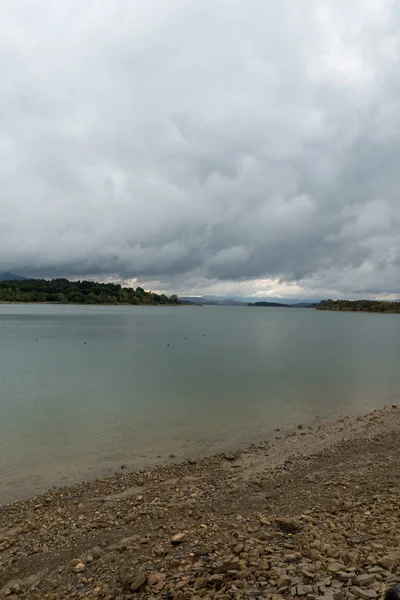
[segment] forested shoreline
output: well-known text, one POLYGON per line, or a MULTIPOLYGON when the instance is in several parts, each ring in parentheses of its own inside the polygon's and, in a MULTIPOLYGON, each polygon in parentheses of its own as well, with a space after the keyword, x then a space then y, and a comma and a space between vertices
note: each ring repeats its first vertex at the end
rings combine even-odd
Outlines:
POLYGON ((333 300, 329 299, 323 301, 317 306, 317 310, 327 310, 351 312, 363 312, 386 313, 400 313, 400 302, 396 302, 373 300, 333 300))
POLYGON ((101 283, 89 281, 79 281, 73 282, 66 279, 40 280, 25 280, 0 282, 0 302, 21 303, 99 304, 159 305, 177 305, 181 303, 175 294, 169 297, 164 294, 157 294, 139 287, 135 289, 111 283, 101 283))

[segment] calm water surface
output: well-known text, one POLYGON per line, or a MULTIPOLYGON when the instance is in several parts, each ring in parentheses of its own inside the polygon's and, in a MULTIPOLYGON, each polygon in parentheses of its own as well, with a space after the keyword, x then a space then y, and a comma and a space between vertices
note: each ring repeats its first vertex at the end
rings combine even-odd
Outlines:
POLYGON ((166 461, 171 453, 178 459, 234 448, 246 443, 273 437, 276 426, 286 430, 315 420, 353 412, 365 411, 398 401, 400 386, 400 316, 323 312, 305 309, 226 307, 127 307, 0 305, 0 503, 38 492, 49 487, 113 472, 123 464, 130 468, 166 461))

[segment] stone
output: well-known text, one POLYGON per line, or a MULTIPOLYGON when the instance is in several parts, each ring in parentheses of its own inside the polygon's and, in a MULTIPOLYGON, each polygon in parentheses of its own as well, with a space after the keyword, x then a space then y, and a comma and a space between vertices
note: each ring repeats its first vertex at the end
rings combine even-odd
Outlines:
POLYGON ((278 578, 277 585, 279 589, 289 587, 291 584, 292 580, 290 576, 286 575, 282 575, 279 579, 278 578))
POLYGON ((75 565, 77 566, 74 566, 74 572, 79 573, 84 572, 86 568, 84 564, 85 563, 80 562, 75 565))
POLYGON ((147 536, 144 537, 139 540, 139 544, 144 545, 149 543, 150 542, 150 538, 147 536))
POLYGON ((332 574, 335 574, 344 570, 344 565, 336 562, 331 562, 333 563, 329 563, 327 567, 328 572, 332 574))
POLYGON ((209 579, 210 582, 212 583, 216 583, 223 582, 224 580, 224 575, 222 574, 213 574, 209 579))
POLYGON ((372 542, 371 545, 374 550, 382 550, 384 549, 384 545, 382 543, 376 542, 372 542))
POLYGON ((356 577, 354 581, 355 586, 363 587, 367 586, 374 582, 376 576, 372 573, 368 574, 362 574, 356 577))
POLYGON ((194 588, 198 590, 207 586, 207 579, 204 577, 200 577, 196 579, 194 584, 194 588))
POLYGON ((352 586, 351 591, 354 595, 363 600, 373 600, 377 598, 377 594, 378 593, 373 590, 369 589, 364 589, 357 586, 352 586))
POLYGON ((235 458, 234 454, 230 453, 228 453, 224 455, 224 459, 228 461, 234 461, 235 459, 235 458))
POLYGON ((313 593, 313 587, 310 585, 305 585, 301 584, 296 586, 297 595, 300 596, 305 596, 313 593))
POLYGON ((92 551, 92 555, 94 559, 99 559, 102 555, 102 551, 100 547, 99 546, 95 546, 92 551))
POLYGON ((385 600, 397 600, 400 596, 400 587, 398 586, 393 586, 387 590, 385 596, 385 600))
POLYGON ((236 557, 232 557, 223 561, 223 563, 216 568, 216 572, 219 573, 225 573, 229 571, 234 570, 240 569, 241 561, 236 557))
POLYGON ((296 555, 294 554, 287 554, 283 556, 283 561, 286 563, 292 564, 296 564, 298 561, 298 559, 296 555))
POLYGON ((343 581, 347 582, 352 580, 354 576, 354 573, 350 573, 345 571, 339 571, 335 573, 336 577, 341 581, 343 581))
POLYGON ((383 557, 378 561, 379 565, 389 570, 396 566, 400 565, 400 552, 394 552, 392 553, 387 555, 383 557))
POLYGON ((171 544, 176 545, 183 543, 186 539, 186 534, 182 532, 180 533, 178 533, 173 536, 172 536, 170 540, 171 544))
POLYGON ((313 573, 310 571, 304 568, 302 568, 301 571, 302 574, 305 578, 310 579, 314 579, 315 577, 315 573, 313 573))
POLYGON ((147 580, 149 585, 156 585, 159 581, 158 574, 154 573, 153 573, 148 576, 148 580, 147 580))
POLYGON ((300 527, 300 525, 298 519, 292 518, 282 518, 276 517, 275 520, 276 524, 278 525, 280 529, 286 532, 293 533, 297 531, 300 527))
POLYGON ((133 579, 133 580, 130 586, 131 591, 134 592, 138 590, 146 584, 147 580, 147 579, 146 575, 144 571, 138 571, 133 579))

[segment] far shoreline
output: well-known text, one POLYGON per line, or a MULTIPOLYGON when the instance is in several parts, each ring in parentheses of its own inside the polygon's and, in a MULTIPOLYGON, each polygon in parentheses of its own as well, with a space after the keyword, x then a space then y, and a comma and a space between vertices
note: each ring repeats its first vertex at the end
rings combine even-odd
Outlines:
POLYGON ((79 303, 47 302, 16 302, 0 301, 0 305, 25 306, 36 306, 34 305, 43 306, 77 306, 81 307, 94 306, 102 307, 107 306, 113 306, 117 307, 121 306, 128 307, 150 307, 154 308, 167 307, 201 306, 203 305, 189 304, 190 303, 173 304, 148 304, 112 303, 79 303))

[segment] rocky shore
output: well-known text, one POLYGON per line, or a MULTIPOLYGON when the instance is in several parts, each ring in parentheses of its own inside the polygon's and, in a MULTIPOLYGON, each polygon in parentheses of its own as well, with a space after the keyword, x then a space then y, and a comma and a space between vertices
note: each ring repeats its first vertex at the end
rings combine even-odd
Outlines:
POLYGON ((277 600, 281 598, 374 600, 382 598, 386 588, 400 581, 400 409, 390 407, 362 417, 348 417, 307 430, 301 429, 282 439, 252 447, 246 451, 153 468, 145 471, 119 474, 109 478, 56 490, 0 508, 0 597, 12 600, 104 599, 109 600, 150 599, 205 599, 226 600, 247 598, 277 600))

